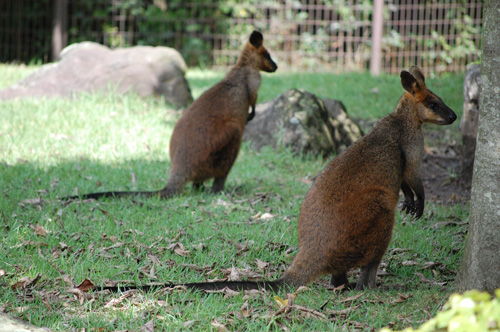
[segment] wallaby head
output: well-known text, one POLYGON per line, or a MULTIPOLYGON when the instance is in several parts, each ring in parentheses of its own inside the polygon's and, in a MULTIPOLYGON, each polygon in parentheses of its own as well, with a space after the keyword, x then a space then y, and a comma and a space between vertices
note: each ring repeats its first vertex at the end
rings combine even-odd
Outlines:
POLYGON ((419 121, 423 123, 429 123, 441 125, 448 125, 453 123, 457 117, 453 110, 452 110, 444 103, 442 99, 426 87, 424 74, 422 72, 417 66, 413 66, 407 71, 403 70, 400 75, 403 88, 410 94, 417 104, 419 121))
POLYGON ((268 72, 275 72, 277 69, 277 65, 272 59, 269 52, 263 46, 263 35, 257 31, 253 31, 238 60, 238 65, 247 65, 252 67, 258 70, 268 72))

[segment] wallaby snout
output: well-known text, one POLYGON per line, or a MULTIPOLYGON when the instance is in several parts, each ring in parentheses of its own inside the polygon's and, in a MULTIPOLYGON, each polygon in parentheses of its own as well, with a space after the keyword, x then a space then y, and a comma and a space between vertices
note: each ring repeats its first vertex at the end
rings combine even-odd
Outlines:
POLYGON ((265 64, 266 65, 263 69, 263 71, 272 73, 276 71, 278 67, 274 61, 272 60, 270 56, 265 60, 267 60, 265 64))
POLYGON ((453 123, 457 118, 455 112, 450 108, 437 96, 428 89, 428 95, 426 99, 422 102, 423 111, 419 112, 420 118, 423 123, 430 123, 440 125, 449 125, 453 123))

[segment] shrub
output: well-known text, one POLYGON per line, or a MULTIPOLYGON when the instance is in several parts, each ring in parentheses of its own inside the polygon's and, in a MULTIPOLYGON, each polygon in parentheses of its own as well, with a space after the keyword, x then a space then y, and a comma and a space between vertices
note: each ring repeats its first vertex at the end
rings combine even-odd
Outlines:
MULTIPOLYGON (((435 317, 423 324, 416 330, 409 328, 405 329, 404 332, 436 332, 440 331, 457 332, 467 332, 500 331, 500 288, 495 291, 496 299, 486 292, 481 292, 474 290, 466 292, 462 295, 458 294, 452 294, 442 310, 435 317)), ((380 332, 388 332, 393 331, 387 328, 383 328, 380 332)))

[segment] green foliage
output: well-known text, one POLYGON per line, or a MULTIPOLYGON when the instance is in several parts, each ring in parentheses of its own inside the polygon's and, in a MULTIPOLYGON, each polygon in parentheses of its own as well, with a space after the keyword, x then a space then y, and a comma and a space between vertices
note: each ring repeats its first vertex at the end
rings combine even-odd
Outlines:
MULTIPOLYGON (((477 332, 500 331, 500 289, 495 291, 496 299, 486 292, 480 292, 476 290, 468 291, 462 295, 458 294, 452 294, 442 310, 436 316, 420 326, 418 329, 408 328, 403 332, 438 332, 442 331, 455 332, 468 332, 472 331, 477 332)), ((393 330, 385 328, 379 332, 389 332, 393 330)))
MULTIPOLYGON (((373 8, 373 0, 352 1, 340 0, 317 0, 312 7, 309 1, 229 0, 214 1, 200 0, 122 0, 118 1, 102 0, 71 1, 68 6, 69 28, 68 34, 69 44, 88 40, 98 42, 111 47, 125 47, 137 45, 169 46, 179 50, 190 67, 226 66, 234 63, 243 38, 255 29, 261 29, 273 37, 266 40, 266 47, 280 55, 280 60, 296 70, 308 70, 319 71, 322 67, 355 71, 367 69, 370 57, 373 8)), ((394 59, 394 54, 406 53, 415 49, 419 50, 418 58, 422 58, 424 66, 437 68, 437 72, 445 72, 450 65, 463 67, 464 63, 480 56, 480 48, 476 45, 480 28, 472 19, 473 9, 459 3, 448 8, 445 17, 436 17, 437 21, 443 19, 453 21, 453 26, 432 27, 433 31, 409 31, 397 24, 385 32, 382 40, 384 53, 388 55, 387 59, 394 59)), ((16 33, 5 32, 5 47, 0 50, 0 61, 7 61, 16 58, 25 62, 49 60, 52 19, 53 12, 48 0, 27 3, 5 24, 16 33), (18 25, 25 20, 31 25, 18 25), (22 43, 17 36, 23 36, 22 43)), ((397 4, 389 4, 384 7, 384 21, 390 21, 392 15, 398 16, 406 8, 397 4)), ((425 7, 417 10, 425 17, 439 15, 443 11, 425 7)), ((415 62, 415 58, 405 56, 398 59, 398 67, 409 67, 412 63, 400 63, 402 58, 406 61, 415 62)), ((441 5, 447 1, 437 1, 432 7, 441 5)))
POLYGON ((474 25, 471 18, 463 7, 455 10, 449 10, 447 16, 454 21, 453 32, 454 36, 453 40, 448 40, 433 29, 432 34, 432 38, 420 38, 419 42, 429 50, 423 53, 424 60, 431 64, 438 64, 439 71, 445 71, 447 66, 455 62, 463 61, 467 56, 481 54, 480 47, 476 47, 472 36, 480 32, 478 27, 474 25))
POLYGON ((0 62, 16 60, 26 63, 41 62, 48 62, 51 48, 51 37, 53 21, 53 5, 54 1, 48 0, 42 0, 29 2, 18 2, 14 1, 3 1, 0 6, 1 10, 5 10, 1 17, 0 30, 0 38, 1 42, 0 51, 0 62))

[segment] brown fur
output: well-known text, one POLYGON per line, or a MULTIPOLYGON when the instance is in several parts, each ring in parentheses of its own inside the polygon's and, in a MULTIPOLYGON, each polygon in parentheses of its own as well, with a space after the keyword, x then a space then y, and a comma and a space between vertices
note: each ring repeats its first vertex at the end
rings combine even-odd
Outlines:
POLYGON ((243 132, 247 121, 251 120, 255 114, 255 106, 257 99, 257 94, 261 81, 260 71, 272 72, 276 71, 277 66, 271 58, 268 52, 263 46, 263 37, 260 32, 254 31, 245 45, 236 65, 228 73, 225 78, 202 94, 183 114, 175 126, 170 142, 170 150, 171 166, 167 184, 162 190, 150 192, 101 192, 69 197, 82 199, 114 196, 137 195, 149 196, 156 195, 166 198, 179 193, 187 182, 192 182, 195 188, 200 187, 205 180, 214 179, 211 191, 216 192, 223 190, 228 174, 236 159, 240 148, 243 132), (251 107, 251 114, 247 113, 251 107))
POLYGON ((331 282, 335 287, 348 283, 347 273, 350 269, 361 266, 361 274, 355 289, 375 287, 377 268, 391 240, 400 188, 405 196, 403 210, 418 219, 423 215, 425 197, 420 170, 420 164, 424 151, 421 127, 424 122, 448 126, 456 120, 456 114, 437 96, 425 87, 425 78, 419 68, 411 66, 410 71, 401 71, 401 83, 407 92, 402 96, 394 112, 381 119, 370 132, 329 163, 317 178, 304 200, 301 208, 298 225, 299 251, 289 268, 281 279, 270 282, 212 283, 186 284, 188 288, 217 289, 228 287, 233 289, 264 288, 274 290, 284 285, 298 286, 307 284, 324 274, 332 274, 331 282))
POLYGON ((277 68, 266 49, 262 45, 262 34, 254 32, 245 46, 234 68, 227 74, 225 78, 207 91, 189 108, 185 112, 175 126, 170 143, 171 168, 167 185, 160 194, 167 197, 178 192, 190 180, 196 186, 209 179, 214 178, 212 191, 217 192, 223 190, 227 176, 238 154, 244 129, 249 117, 248 110, 251 106, 253 114, 257 98, 257 92, 261 82, 260 71, 274 72, 277 68))
POLYGON ((296 285, 304 285, 325 274, 332 274, 332 283, 336 286, 347 283, 347 270, 361 266, 361 274, 355 289, 375 287, 377 268, 391 240, 399 192, 401 188, 405 196, 403 210, 419 218, 423 215, 425 197, 420 169, 420 165, 424 150, 421 127, 423 123, 433 123, 447 126, 455 121, 456 115, 443 101, 426 87, 424 76, 418 67, 412 67, 409 72, 402 71, 401 78, 402 85, 407 91, 400 100, 394 112, 379 120, 371 132, 355 143, 327 165, 315 181, 302 204, 298 225, 299 251, 291 266, 283 276, 283 282, 296 285))

